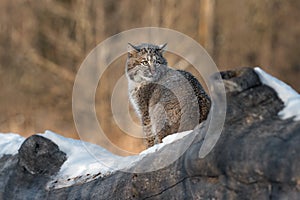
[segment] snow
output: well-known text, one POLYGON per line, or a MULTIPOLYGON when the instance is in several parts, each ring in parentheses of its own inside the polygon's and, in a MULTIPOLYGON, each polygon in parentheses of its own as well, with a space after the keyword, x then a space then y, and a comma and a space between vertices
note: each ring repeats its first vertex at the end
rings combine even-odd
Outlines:
POLYGON ((54 177, 52 181, 48 183, 48 188, 60 188, 65 187, 83 182, 87 182, 95 179, 99 177, 104 177, 116 171, 129 168, 148 154, 156 152, 164 146, 173 142, 183 137, 192 132, 193 131, 188 131, 174 134, 170 135, 163 139, 163 143, 158 144, 140 153, 139 155, 133 156, 122 157, 111 153, 105 149, 97 145, 86 142, 80 140, 76 140, 64 137, 50 131, 46 131, 45 133, 40 135, 49 139, 56 143, 59 147, 61 151, 65 152, 67 155, 67 159, 62 166, 56 177, 54 177))
POLYGON ((6 134, 0 133, 0 159, 3 155, 7 154, 8 155, 13 155, 18 153, 18 150, 23 142, 24 142, 25 138, 17 134, 9 133, 4 133, 6 134))
POLYGON ((99 146, 78 140, 67 138, 50 131, 46 131, 45 133, 40 135, 47 138, 51 140, 59 146, 59 149, 67 154, 67 159, 62 166, 60 170, 59 175, 63 177, 75 176, 79 176, 84 174, 93 173, 98 173, 97 169, 101 169, 103 174, 109 171, 109 167, 101 164, 97 161, 93 155, 88 152, 84 145, 88 145, 90 150, 91 148, 94 154, 100 154, 104 157, 110 157, 114 155, 99 146))
POLYGON ((293 120, 298 121, 300 120, 300 95, 295 90, 285 83, 272 76, 268 74, 260 68, 256 66, 255 71, 258 75, 262 83, 269 86, 274 89, 277 93, 279 97, 283 102, 284 103, 284 107, 278 114, 282 120, 283 119, 293 118, 293 120))
POLYGON ((279 116, 283 119, 287 119, 293 117, 295 121, 300 121, 300 95, 296 96, 298 97, 293 97, 289 99, 285 102, 285 108, 281 111, 279 112, 279 116))
POLYGON ((77 183, 90 181, 100 177, 106 176, 120 168, 120 162, 115 161, 123 158, 113 154, 101 147, 97 145, 74 139, 66 138, 50 131, 46 131, 45 133, 40 135, 49 139, 56 143, 59 147, 61 151, 65 152, 67 155, 67 160, 63 164, 59 172, 47 186, 57 188, 66 187, 77 183), (97 158, 100 156, 101 160, 97 158))
MULTIPOLYGON (((76 184, 93 180, 100 177, 104 177, 118 170, 128 169, 147 155, 158 151, 164 146, 184 137, 193 131, 187 131, 170 135, 164 138, 162 143, 155 145, 140 153, 139 155, 123 157, 111 153, 105 149, 97 145, 82 141, 64 137, 48 130, 44 132, 46 133, 38 134, 51 140, 58 145, 60 150, 66 153, 67 159, 63 164, 58 174, 54 176, 47 186, 49 188, 61 188, 76 184)), ((7 153, 13 155, 18 153, 18 150, 26 138, 16 134, 9 133, 3 134, 0 133, 0 158, 7 153)))
POLYGON ((163 138, 162 143, 157 144, 141 152, 140 155, 145 155, 151 153, 153 153, 160 150, 163 147, 168 144, 172 143, 177 140, 182 138, 192 132, 192 130, 188 130, 190 131, 186 131, 170 135, 166 136, 168 137, 163 138))

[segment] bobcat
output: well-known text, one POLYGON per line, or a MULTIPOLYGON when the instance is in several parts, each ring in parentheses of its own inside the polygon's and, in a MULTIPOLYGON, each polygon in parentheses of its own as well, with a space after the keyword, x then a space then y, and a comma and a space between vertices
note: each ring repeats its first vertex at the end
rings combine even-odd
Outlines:
POLYGON ((145 43, 135 46, 129 43, 129 48, 126 66, 126 75, 128 80, 129 98, 137 114, 141 121, 146 139, 147 146, 150 147, 158 143, 162 142, 162 138, 174 133, 193 129, 199 123, 206 119, 211 105, 210 99, 196 78, 188 72, 174 69, 168 66, 167 60, 164 58, 163 54, 166 44, 160 45, 147 44, 145 43))

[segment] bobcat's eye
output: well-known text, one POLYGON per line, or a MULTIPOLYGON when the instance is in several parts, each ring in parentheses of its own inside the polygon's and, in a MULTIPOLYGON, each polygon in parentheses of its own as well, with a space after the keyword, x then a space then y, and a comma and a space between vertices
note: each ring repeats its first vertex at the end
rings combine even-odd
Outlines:
POLYGON ((142 64, 146 66, 148 65, 148 62, 146 61, 142 61, 142 64))
POLYGON ((155 63, 161 65, 162 63, 162 61, 160 60, 156 60, 155 63))

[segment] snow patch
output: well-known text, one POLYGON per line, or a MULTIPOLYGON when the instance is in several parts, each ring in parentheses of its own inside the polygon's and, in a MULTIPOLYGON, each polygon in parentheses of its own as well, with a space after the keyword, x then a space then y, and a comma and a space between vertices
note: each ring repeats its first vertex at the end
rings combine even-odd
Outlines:
POLYGON ((63 164, 59 172, 54 178, 48 185, 47 187, 56 188, 66 187, 77 183, 90 181, 95 179, 99 177, 104 177, 115 171, 119 168, 119 164, 114 161, 123 158, 113 154, 101 147, 97 145, 82 141, 68 138, 62 136, 50 131, 46 131, 45 133, 40 135, 49 139, 56 143, 59 147, 59 149, 67 154, 67 160, 63 164), (97 159, 96 157, 101 156, 101 160, 97 159))
POLYGON ((182 138, 192 132, 192 130, 188 131, 186 131, 170 135, 166 136, 168 137, 163 138, 162 143, 157 144, 141 152, 139 155, 144 155, 158 151, 167 144, 173 143, 175 141, 182 138))
MULTIPOLYGON (((138 155, 124 157, 113 154, 100 146, 79 140, 67 138, 50 131, 45 131, 45 133, 37 134, 49 139, 58 145, 60 150, 66 153, 67 159, 62 165, 60 170, 47 185, 48 188, 61 188, 84 182, 88 182, 97 178, 106 176, 118 170, 128 169, 147 155, 158 151, 164 146, 184 137, 193 131, 187 131, 170 135, 164 138, 163 142, 145 150, 138 155)), ((17 134, 7 133, 4 134, 0 133, 0 159, 4 154, 13 155, 18 153, 18 151, 25 139, 25 138, 17 134)))
POLYGON ((18 153, 18 150, 23 142, 24 142, 25 138, 17 134, 11 133, 0 133, 0 158, 4 155, 13 155, 18 153))
POLYGON ((258 75, 262 83, 269 86, 274 89, 277 93, 279 97, 284 103, 284 107, 278 114, 282 120, 283 119, 293 118, 293 120, 298 121, 300 120, 300 95, 291 87, 285 83, 274 77, 270 75, 257 66, 254 70, 258 75))
POLYGON ((124 157, 113 154, 108 151, 100 146, 79 140, 70 139, 57 134, 50 131, 46 131, 45 133, 40 135, 49 139, 56 143, 59 147, 59 149, 67 154, 67 159, 61 167, 61 168, 57 175, 47 185, 48 189, 51 188, 61 188, 85 182, 88 182, 100 177, 104 177, 116 171, 124 169, 128 169, 143 158, 148 154, 153 153, 159 150, 164 146, 173 142, 183 137, 192 132, 193 131, 188 131, 180 133, 173 134, 168 136, 163 139, 163 142, 145 150, 138 155, 124 157))

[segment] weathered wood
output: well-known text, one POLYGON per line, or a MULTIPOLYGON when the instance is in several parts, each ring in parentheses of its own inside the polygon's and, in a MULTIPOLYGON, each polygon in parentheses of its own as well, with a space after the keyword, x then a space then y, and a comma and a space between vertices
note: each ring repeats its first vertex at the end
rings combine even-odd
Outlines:
MULTIPOLYGON (((200 159, 198 155, 208 121, 196 128, 192 134, 176 142, 166 146, 154 155, 146 156, 140 163, 160 162, 159 157, 166 149, 175 149, 189 137, 196 136, 192 144, 181 157, 167 167, 156 171, 144 173, 129 173, 120 171, 103 178, 99 178, 90 182, 65 188, 47 190, 45 186, 51 175, 47 173, 32 174, 20 165, 23 152, 14 156, 6 155, 0 159, 0 199, 300 199, 300 123, 291 119, 281 120, 277 114, 284 106, 273 89, 261 84, 255 72, 250 67, 234 71, 221 72, 227 91, 227 114, 225 124, 220 138, 214 148, 204 159, 200 159)), ((45 145, 50 148, 54 145, 45 145)), ((30 140, 36 140, 33 136, 30 140)), ((140 167, 136 164, 135 168, 140 167)))

